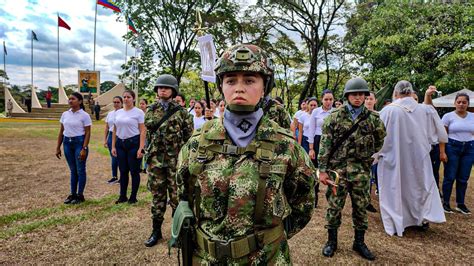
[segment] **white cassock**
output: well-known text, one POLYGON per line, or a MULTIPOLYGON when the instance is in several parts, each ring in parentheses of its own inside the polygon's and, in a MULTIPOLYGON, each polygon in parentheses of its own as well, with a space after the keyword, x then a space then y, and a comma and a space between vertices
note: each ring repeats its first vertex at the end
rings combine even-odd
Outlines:
POLYGON ((386 128, 387 135, 379 155, 378 170, 378 181, 381 215, 385 230, 390 235, 402 236, 405 228, 411 226, 419 226, 424 221, 439 223, 446 221, 439 193, 435 181, 429 154, 431 149, 430 140, 433 134, 437 135, 440 142, 447 142, 447 134, 438 115, 432 106, 418 103, 411 97, 405 97, 395 101, 381 110, 380 117, 386 128))

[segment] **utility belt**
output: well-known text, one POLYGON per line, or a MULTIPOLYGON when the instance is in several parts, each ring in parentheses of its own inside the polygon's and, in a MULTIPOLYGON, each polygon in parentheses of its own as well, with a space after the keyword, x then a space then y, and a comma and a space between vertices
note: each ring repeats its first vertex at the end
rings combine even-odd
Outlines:
POLYGON ((196 237, 199 248, 210 254, 213 257, 219 260, 227 257, 235 259, 243 257, 261 248, 265 245, 267 245, 281 238, 284 233, 284 229, 282 223, 274 228, 263 230, 253 234, 250 234, 237 240, 224 241, 217 239, 212 239, 198 227, 196 237))

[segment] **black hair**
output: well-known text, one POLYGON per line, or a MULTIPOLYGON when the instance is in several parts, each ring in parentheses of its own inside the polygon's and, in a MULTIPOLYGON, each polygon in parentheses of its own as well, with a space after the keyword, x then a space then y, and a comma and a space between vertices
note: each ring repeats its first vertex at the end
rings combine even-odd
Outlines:
POLYGON ((183 94, 179 93, 175 96, 175 98, 179 96, 180 97, 182 98, 183 102, 186 102, 185 96, 183 94))
POLYGON ((148 106, 148 100, 144 98, 143 98, 141 99, 140 100, 140 101, 144 101, 146 105, 147 104, 148 106))
POLYGON ((318 102, 316 97, 311 97, 307 99, 307 103, 311 102, 312 101, 316 101, 317 104, 318 102))
POLYGON ((77 92, 74 92, 70 95, 76 97, 80 102, 80 108, 84 110, 85 110, 85 107, 83 103, 83 97, 81 93, 77 92))
POLYGON ((134 100, 136 96, 134 91, 130 90, 126 90, 122 93, 124 94, 127 93, 131 95, 134 100))
POLYGON ((326 89, 322 91, 321 97, 323 97, 327 94, 332 94, 334 96, 333 92, 331 91, 333 90, 326 89))
POLYGON ((121 96, 114 96, 113 100, 114 99, 119 99, 122 104, 123 104, 123 100, 121 96))
POLYGON ((466 97, 468 104, 469 106, 470 100, 469 95, 467 93, 461 92, 459 93, 457 93, 455 97, 455 101, 458 101, 456 100, 460 97, 466 97))
POLYGON ((199 101, 195 101, 194 108, 195 111, 196 104, 199 104, 201 108, 202 112, 201 110, 201 115, 204 116, 204 112, 205 110, 203 102, 199 101))

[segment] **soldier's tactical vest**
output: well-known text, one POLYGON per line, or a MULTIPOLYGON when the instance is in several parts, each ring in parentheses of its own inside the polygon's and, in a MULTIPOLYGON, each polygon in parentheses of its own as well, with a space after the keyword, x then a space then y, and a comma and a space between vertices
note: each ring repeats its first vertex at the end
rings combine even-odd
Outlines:
MULTIPOLYGON (((196 160, 204 162, 198 166, 188 169, 193 176, 199 175, 205 168, 205 162, 213 159, 216 154, 221 154, 233 156, 248 155, 253 155, 255 160, 259 163, 258 169, 259 173, 259 178, 257 190, 255 212, 254 216, 256 226, 262 224, 265 193, 266 187, 266 180, 271 173, 285 174, 287 169, 280 165, 273 165, 275 146, 274 141, 270 140, 260 140, 257 144, 253 143, 245 147, 239 147, 229 144, 217 144, 211 140, 206 139, 205 135, 216 121, 205 123, 200 132, 195 133, 195 137, 200 134, 196 160)), ((201 231, 197 229, 197 239, 198 245, 213 256, 219 259, 226 256, 236 258, 247 255, 253 251, 280 238, 283 233, 283 223, 278 226, 270 229, 258 231, 254 234, 249 235, 245 238, 229 242, 225 246, 221 246, 220 242, 209 238, 201 231), (224 252, 221 251, 228 249, 228 251, 224 252)), ((199 187, 195 186, 192 190, 194 190, 195 200, 193 204, 195 209, 195 215, 199 225, 200 213, 200 194, 199 187)), ((272 122, 274 125, 273 129, 279 134, 291 137, 289 133, 277 126, 276 122, 272 122)), ((190 187, 195 184, 189 184, 190 187)))

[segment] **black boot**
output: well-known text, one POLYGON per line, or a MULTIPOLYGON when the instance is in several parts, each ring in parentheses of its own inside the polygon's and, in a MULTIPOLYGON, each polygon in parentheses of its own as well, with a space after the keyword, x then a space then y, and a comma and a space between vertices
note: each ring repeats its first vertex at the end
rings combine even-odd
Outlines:
POLYGON ((151 247, 155 245, 156 245, 159 240, 163 239, 161 230, 162 220, 153 219, 153 229, 152 233, 147 241, 144 243, 146 247, 151 247))
POLYGON ((337 229, 328 229, 328 240, 323 248, 322 253, 324 256, 328 257, 332 257, 337 249, 337 229))
POLYGON ((375 257, 368 248, 364 242, 364 238, 365 230, 355 230, 355 234, 353 246, 353 250, 357 252, 359 255, 368 260, 375 260, 375 257))

